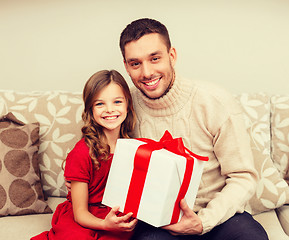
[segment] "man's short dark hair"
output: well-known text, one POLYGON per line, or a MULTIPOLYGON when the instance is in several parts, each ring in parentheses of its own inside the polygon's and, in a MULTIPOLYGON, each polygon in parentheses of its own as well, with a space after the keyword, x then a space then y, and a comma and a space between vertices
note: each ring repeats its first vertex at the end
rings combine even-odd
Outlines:
POLYGON ((127 25, 125 29, 122 32, 120 38, 120 47, 124 60, 125 58, 125 51, 124 49, 126 44, 132 41, 138 40, 139 39, 143 36, 147 34, 153 33, 157 33, 160 34, 163 39, 164 40, 168 50, 168 52, 171 47, 171 44, 169 34, 166 27, 163 24, 156 20, 147 18, 143 18, 134 21, 127 25))

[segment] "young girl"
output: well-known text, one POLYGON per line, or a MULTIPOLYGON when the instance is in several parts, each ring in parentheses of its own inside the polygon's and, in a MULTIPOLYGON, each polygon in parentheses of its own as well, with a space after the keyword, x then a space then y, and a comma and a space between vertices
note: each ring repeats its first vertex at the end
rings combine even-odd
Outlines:
POLYGON ((83 138, 76 144, 74 148, 67 156, 64 174, 67 181, 71 181, 71 192, 68 193, 66 201, 58 206, 52 218, 52 229, 32 238, 34 240, 45 239, 74 240, 83 240, 102 239, 104 240, 129 239, 137 222, 137 219, 131 219, 132 213, 124 215, 118 212, 118 207, 110 208, 101 204, 105 186, 107 179, 117 138, 129 138, 128 133, 133 130, 135 120, 135 116, 132 104, 132 100, 128 86, 123 78, 117 71, 113 70, 110 71, 104 70, 96 73, 88 80, 83 90, 84 110, 82 117, 85 125, 82 128, 83 138))

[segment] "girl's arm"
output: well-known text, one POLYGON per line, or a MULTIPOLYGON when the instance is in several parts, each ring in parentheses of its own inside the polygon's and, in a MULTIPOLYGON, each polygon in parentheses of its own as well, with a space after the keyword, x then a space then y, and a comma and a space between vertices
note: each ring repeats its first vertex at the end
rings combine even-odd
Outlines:
POLYGON ((101 219, 96 217, 88 211, 88 184, 83 182, 73 181, 71 183, 71 193, 73 209, 74 217, 76 222, 82 226, 87 228, 103 230, 112 231, 132 231, 137 223, 137 220, 128 221, 132 215, 132 213, 129 213, 121 217, 116 216, 116 212, 118 211, 118 207, 112 208, 108 215, 107 215, 105 219, 101 219))

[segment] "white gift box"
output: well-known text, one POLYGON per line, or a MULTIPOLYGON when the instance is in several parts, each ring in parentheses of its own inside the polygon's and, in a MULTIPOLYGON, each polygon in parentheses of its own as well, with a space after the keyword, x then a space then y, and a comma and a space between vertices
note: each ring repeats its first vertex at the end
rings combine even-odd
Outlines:
MULTIPOLYGON (((156 150, 152 152, 143 186, 140 198, 134 195, 134 193, 140 191, 138 184, 134 184, 134 189, 129 189, 131 184, 134 167, 134 158, 139 146, 147 143, 136 139, 118 139, 113 158, 106 186, 102 202, 103 204, 111 207, 120 206, 119 212, 129 213, 125 211, 128 192, 130 191, 131 200, 135 201, 139 201, 137 212, 134 212, 134 217, 156 227, 167 225, 171 223, 175 204, 183 181, 186 168, 187 158, 164 149, 156 150)), ((201 177, 203 170, 204 161, 209 160, 199 160, 193 157, 194 159, 193 169, 185 197, 187 203, 191 209, 193 208, 201 177)), ((177 221, 180 220, 182 213, 177 211, 177 221)), ((138 172, 134 174, 138 177, 138 172)))

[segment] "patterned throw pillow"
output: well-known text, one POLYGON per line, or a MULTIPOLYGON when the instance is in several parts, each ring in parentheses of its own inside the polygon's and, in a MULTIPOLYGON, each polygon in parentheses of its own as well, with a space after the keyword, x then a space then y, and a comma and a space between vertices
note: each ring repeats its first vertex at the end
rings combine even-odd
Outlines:
POLYGON ((282 179, 273 162, 270 155, 270 102, 270 97, 264 94, 245 94, 245 93, 236 97, 244 111, 244 116, 248 133, 249 133, 251 147, 253 154, 255 165, 259 175, 256 192, 252 198, 247 204, 246 209, 249 213, 255 214, 277 208, 288 202, 289 204, 289 188, 286 182, 282 179))
POLYGON ((20 215, 38 213, 51 213, 51 211, 44 199, 40 178, 38 157, 39 139, 39 124, 37 123, 28 124, 26 125, 17 119, 12 113, 9 113, 0 119, 0 216, 13 215, 20 215))
POLYGON ((272 135, 272 158, 276 167, 279 171, 282 178, 284 178, 289 185, 289 169, 288 171, 289 165, 289 95, 274 95, 271 99, 271 117, 272 115, 271 123, 272 129, 271 127, 272 135))
POLYGON ((0 91, 0 115, 4 115, 8 112, 12 112, 18 119, 25 123, 38 122, 40 123, 40 128, 39 165, 41 173, 41 179, 44 192, 48 196, 58 196, 65 197, 67 193, 64 180, 63 171, 61 166, 63 161, 66 157, 68 152, 73 148, 75 144, 81 137, 81 129, 82 123, 81 116, 83 108, 82 94, 78 92, 74 93, 70 92, 54 91, 26 92, 8 91, 0 91))

